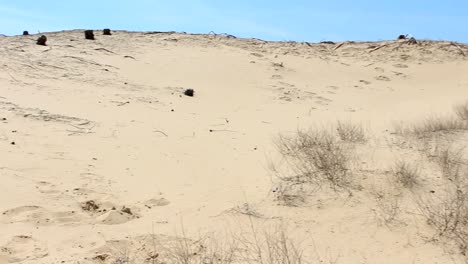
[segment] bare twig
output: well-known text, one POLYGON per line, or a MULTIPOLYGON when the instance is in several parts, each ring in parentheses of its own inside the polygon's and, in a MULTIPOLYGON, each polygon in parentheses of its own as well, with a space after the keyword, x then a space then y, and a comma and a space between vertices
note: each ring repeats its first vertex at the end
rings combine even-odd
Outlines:
POLYGON ((386 47, 390 44, 385 44, 380 46, 379 46, 369 51, 369 53, 371 53, 380 49, 384 47, 386 47))
POLYGON ((156 130, 152 132, 154 132, 159 133, 167 137, 169 136, 164 132, 159 130, 156 130))
POLYGON ((115 54, 115 53, 111 51, 104 48, 97 48, 94 50, 101 51, 99 50, 105 51, 110 53, 115 54))
POLYGON ((455 46, 461 53, 464 57, 466 56, 464 52, 460 46, 453 42, 451 42, 450 45, 455 46))

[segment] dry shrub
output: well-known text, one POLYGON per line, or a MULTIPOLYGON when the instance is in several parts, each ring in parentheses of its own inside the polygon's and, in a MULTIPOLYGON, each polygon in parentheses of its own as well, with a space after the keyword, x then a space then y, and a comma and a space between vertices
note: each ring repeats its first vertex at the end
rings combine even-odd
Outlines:
POLYGON ((237 240, 239 243, 240 247, 238 259, 238 263, 257 264, 297 264, 306 263, 303 254, 303 249, 288 236, 288 233, 283 226, 278 226, 271 232, 266 232, 260 233, 254 226, 252 222, 251 223, 250 230, 246 233, 237 236, 237 240))
POLYGON ((441 144, 437 144, 432 154, 432 159, 439 167, 443 182, 443 188, 423 197, 418 197, 417 202, 419 207, 426 219, 428 223, 435 227, 441 237, 444 237, 455 243, 460 249, 462 254, 468 254, 468 163, 464 157, 464 148, 458 147, 457 148, 451 147, 453 143, 449 145, 441 144))
POLYGON ((462 120, 458 119, 454 117, 430 117, 420 122, 405 126, 400 124, 395 126, 395 133, 402 135, 413 135, 419 137, 426 137, 439 132, 454 132, 464 130, 468 130, 468 123, 462 120))
POLYGON ((142 263, 161 264, 165 263, 176 264, 297 264, 308 263, 303 256, 303 250, 295 241, 290 238, 286 229, 281 224, 273 228, 257 229, 251 220, 251 226, 245 231, 241 230, 233 234, 229 234, 223 237, 214 235, 207 236, 197 239, 191 239, 185 236, 185 231, 182 231, 182 235, 178 237, 169 239, 152 234, 151 239, 147 239, 132 243, 132 248, 126 248, 124 253, 119 254, 120 256, 116 258, 108 255, 100 255, 97 259, 114 260, 110 263, 117 264, 133 264, 142 263))
POLYGON ((397 183, 401 184, 404 188, 411 189, 412 189, 419 184, 420 172, 419 167, 414 164, 410 164, 409 162, 403 161, 402 162, 401 160, 396 162, 392 170, 395 179, 397 183))
POLYGON ((365 132, 361 124, 355 124, 347 122, 346 123, 342 122, 338 122, 337 124, 337 128, 336 128, 339 138, 344 141, 354 143, 364 143, 368 140, 367 139, 365 132))
POLYGON ((468 101, 462 104, 459 104, 454 106, 454 110, 458 117, 463 120, 468 121, 468 101))
POLYGON ((401 212, 400 201, 399 194, 394 194, 382 191, 374 192, 373 195, 375 199, 376 205, 375 209, 373 209, 374 214, 376 219, 379 223, 383 225, 389 226, 395 225, 401 223, 398 218, 401 212))
POLYGON ((427 196, 418 200, 418 204, 421 211, 426 218, 427 222, 435 228, 440 236, 448 239, 460 248, 461 253, 465 256, 468 252, 468 188, 449 183, 444 191, 439 195, 432 194, 431 196, 427 196))
POLYGON ((299 131, 295 136, 291 137, 280 136, 276 144, 279 151, 292 175, 278 175, 282 181, 294 185, 311 184, 320 187, 326 184, 335 190, 340 189, 348 189, 352 184, 352 175, 351 171, 352 151, 353 147, 341 141, 332 133, 326 130, 312 130, 307 132, 299 131))
POLYGON ((163 253, 161 257, 165 261, 161 263, 186 264, 203 264, 207 263, 212 264, 224 264, 237 263, 236 260, 237 248, 234 241, 225 241, 227 240, 218 241, 211 238, 205 238, 194 241, 185 237, 181 237, 172 242, 161 246, 163 253))
POLYGON ((464 157, 464 153, 465 147, 458 147, 448 146, 437 144, 432 155, 433 158, 439 166, 441 170, 443 176, 447 179, 451 181, 459 181, 463 173, 462 169, 464 169, 465 160, 464 157))

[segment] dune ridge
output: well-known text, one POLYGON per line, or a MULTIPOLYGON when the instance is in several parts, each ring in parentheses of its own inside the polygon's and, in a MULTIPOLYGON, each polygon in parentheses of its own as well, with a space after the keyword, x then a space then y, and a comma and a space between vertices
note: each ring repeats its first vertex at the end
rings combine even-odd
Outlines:
MULTIPOLYGON (((236 241, 251 241, 250 234, 281 234, 280 229, 292 240, 300 242, 307 263, 463 263, 466 259, 452 242, 433 236, 436 232, 421 215, 411 193, 428 193, 434 184, 443 185, 437 167, 420 150, 421 145, 431 146, 436 141, 466 143, 467 133, 461 129, 434 136, 424 144, 412 134, 394 132, 395 123, 416 124, 428 117, 454 116, 453 106, 468 101, 468 45, 447 41, 418 40, 417 45, 409 45, 403 40, 334 43, 272 42, 255 39, 243 39, 221 34, 192 34, 169 32, 139 32, 113 31, 109 37, 95 30, 95 40, 86 40, 82 30, 47 33, 47 46, 35 45, 38 35, 0 37, 0 148, 2 152, 0 164, 0 263, 163 263, 162 258, 179 254, 182 249, 195 254, 201 245, 208 246, 224 241, 232 234, 236 241), (305 187, 298 203, 288 204, 278 198, 278 192, 284 185, 270 165, 283 166, 285 158, 278 150, 278 135, 294 138, 298 132, 310 129, 333 131, 338 121, 361 125, 366 136, 366 141, 352 146, 353 178, 355 185, 351 191, 337 191, 324 186, 320 192, 305 187), (422 163, 422 183, 417 191, 395 190, 387 183, 398 159, 422 163), (393 220, 382 209, 396 208, 402 213, 393 220), (186 88, 195 90, 193 98, 183 94, 186 88), (396 201, 381 198, 401 197, 396 201)), ((234 262, 211 255, 212 263, 258 263, 245 260, 254 253, 234 262)), ((281 175, 290 172, 287 166, 281 175)))

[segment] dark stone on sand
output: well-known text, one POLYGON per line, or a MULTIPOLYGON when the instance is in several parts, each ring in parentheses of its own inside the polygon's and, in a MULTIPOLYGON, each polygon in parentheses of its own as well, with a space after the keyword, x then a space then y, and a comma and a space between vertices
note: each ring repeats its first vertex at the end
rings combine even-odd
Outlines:
POLYGON ((43 35, 37 39, 37 45, 41 45, 46 46, 47 38, 45 35, 43 35))
POLYGON ((408 45, 413 45, 417 44, 417 40, 413 37, 412 37, 407 41, 408 45))
POLYGON ((29 33, 28 31, 23 31, 23 35, 25 36, 30 34, 29 33))
POLYGON ((187 89, 184 91, 184 95, 191 97, 193 97, 195 92, 194 91, 193 89, 187 89))
POLYGON ((93 30, 86 30, 85 32, 84 30, 85 38, 85 39, 92 40, 96 39, 94 37, 94 35, 93 30))
POLYGON ((103 31, 103 35, 112 35, 111 32, 111 30, 109 29, 104 29, 103 31))
POLYGON ((399 35, 398 38, 398 40, 405 40, 407 37, 404 35, 399 35))
POLYGON ((320 44, 328 44, 332 45, 337 44, 335 42, 331 41, 321 41, 320 44))

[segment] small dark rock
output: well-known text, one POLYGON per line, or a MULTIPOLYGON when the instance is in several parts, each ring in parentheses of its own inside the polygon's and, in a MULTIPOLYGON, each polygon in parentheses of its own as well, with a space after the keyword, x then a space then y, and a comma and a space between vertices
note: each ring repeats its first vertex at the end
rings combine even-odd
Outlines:
POLYGON ((82 209, 86 211, 95 211, 99 209, 99 205, 94 201, 92 200, 88 200, 90 201, 87 201, 81 205, 82 209))
POLYGON ((335 42, 331 41, 321 41, 320 44, 328 44, 332 45, 337 44, 335 42))
POLYGON ((94 37, 94 35, 93 30, 86 30, 85 32, 84 30, 85 38, 85 39, 92 40, 96 39, 94 37))
POLYGON ((412 38, 408 39, 407 43, 409 44, 407 45, 413 45, 417 44, 417 40, 413 37, 410 37, 412 38))
POLYGON ((193 97, 195 92, 194 91, 193 89, 187 89, 184 91, 184 95, 191 97, 193 97))
POLYGON ((46 46, 47 38, 45 35, 40 36, 37 40, 37 43, 35 44, 40 45, 46 46))
POLYGON ((2 121, 6 121, 8 119, 6 118, 2 118, 2 121))
POLYGON ((27 31, 23 31, 23 36, 25 36, 29 35, 29 32, 27 31))
POLYGON ((403 40, 407 39, 406 35, 399 35, 398 38, 398 40, 403 40))
POLYGON ((124 206, 121 210, 121 212, 131 215, 133 215, 133 214, 130 208, 128 208, 124 206))
POLYGON ((12 143, 11 141, 11 145, 15 145, 17 144, 13 141, 12 143))
POLYGON ((106 28, 106 29, 103 30, 103 35, 112 35, 111 32, 111 30, 106 28))

